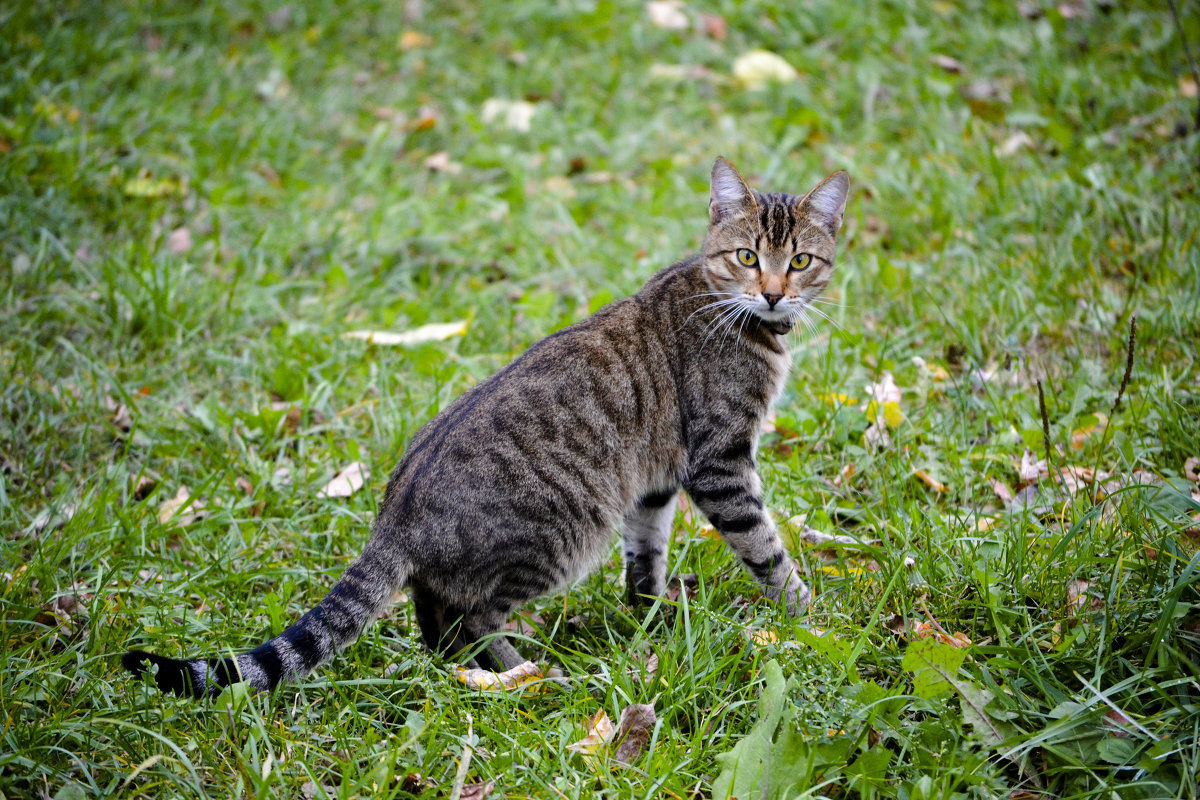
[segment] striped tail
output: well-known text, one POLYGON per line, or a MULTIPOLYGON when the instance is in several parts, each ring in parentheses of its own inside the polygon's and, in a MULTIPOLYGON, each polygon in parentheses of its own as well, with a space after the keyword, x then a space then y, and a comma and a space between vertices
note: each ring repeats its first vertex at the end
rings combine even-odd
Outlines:
POLYGON ((407 582, 409 569, 372 539, 364 552, 346 571, 330 592, 319 604, 281 634, 248 653, 223 658, 175 659, 141 651, 126 652, 122 659, 123 666, 137 676, 150 670, 148 665, 158 666, 154 680, 161 691, 198 698, 218 695, 225 686, 244 681, 259 690, 270 690, 282 682, 301 678, 331 660, 336 653, 357 639, 364 624, 377 618, 387 607, 396 591, 407 582))

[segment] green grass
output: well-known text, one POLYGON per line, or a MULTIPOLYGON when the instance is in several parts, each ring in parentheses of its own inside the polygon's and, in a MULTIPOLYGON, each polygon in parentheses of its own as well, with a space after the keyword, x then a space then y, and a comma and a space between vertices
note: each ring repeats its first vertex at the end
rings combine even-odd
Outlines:
MULTIPOLYGON (((1183 464, 1200 453, 1200 204, 1183 47, 1165 3, 1064 16, 1056 4, 1032 21, 1007 2, 710 3, 728 23, 727 39, 654 27, 641 3, 428 3, 421 19, 405 21, 402 3, 332 4, 23 3, 0 9, 0 789, 5 797, 303 797, 404 796, 414 772, 438 782, 424 796, 448 797, 471 720, 476 749, 468 781, 495 780, 494 797, 704 797, 734 763, 756 796, 896 798, 1197 797, 1200 756, 1200 609, 1197 504, 1183 464), (795 545, 816 594, 807 616, 794 622, 769 605, 723 547, 681 516, 671 569, 701 576, 698 592, 661 610, 672 624, 656 627, 622 605, 616 560, 564 594, 539 601, 525 652, 566 672, 564 683, 535 697, 474 696, 420 646, 407 602, 313 678, 227 709, 162 697, 120 670, 117 655, 133 645, 176 656, 256 646, 316 602, 364 542, 389 472, 415 430, 449 400, 550 332, 581 317, 696 247, 704 231, 708 167, 724 153, 762 189, 802 191, 838 167, 854 179, 830 316, 819 336, 803 342, 759 466, 772 509, 861 542, 828 551, 795 545), (992 482, 1017 490, 1024 448, 1045 455, 1036 381, 1044 388, 1053 462, 1114 474, 1107 498, 1047 490, 1042 514, 1004 508, 992 482), (596 711, 654 702, 659 720, 648 752, 631 766, 586 764, 568 750, 596 711), (466 336, 416 348, 367 347, 340 334, 468 318, 466 336), (864 387, 890 372, 903 391, 891 448, 867 450, 864 387), (799 69, 800 80, 749 92, 728 79, 734 57, 755 47, 776 51, 799 69), (483 122, 489 97, 535 100, 538 110, 528 133, 483 122), (319 498, 316 489, 354 459, 371 467, 367 488, 345 501, 319 498), (186 484, 209 513, 187 526, 159 521, 158 508, 186 484), (963 651, 888 629, 931 619, 972 641, 963 651), (1139 320, 1133 372, 1116 414, 1131 315, 1139 320), (710 71, 679 82, 653 77, 652 64, 685 64, 710 71), (65 595, 85 608, 62 628, 44 608, 65 595), (746 779, 767 754, 785 778, 746 779), (967 101, 962 87, 982 81, 999 99, 967 101), (194 246, 173 254, 167 236, 184 226, 194 246), (425 159, 442 151, 460 171, 430 171, 425 159), (112 405, 127 406, 132 430, 114 426, 112 405), (962 61, 962 75, 933 64, 937 53, 962 61), (1088 582, 1077 608, 1067 600, 1071 581, 1088 582), (1100 413, 1108 428, 1071 442, 1100 413), (399 46, 406 29, 429 37, 418 47, 399 46), (940 493, 913 476, 920 469, 947 487, 940 493), (35 529, 45 511, 69 520, 35 529), (1001 154, 1018 132, 1030 145, 1001 154), (276 400, 301 409, 290 424, 276 400)), ((1200 41, 1200 16, 1182 9, 1193 50, 1200 41)))

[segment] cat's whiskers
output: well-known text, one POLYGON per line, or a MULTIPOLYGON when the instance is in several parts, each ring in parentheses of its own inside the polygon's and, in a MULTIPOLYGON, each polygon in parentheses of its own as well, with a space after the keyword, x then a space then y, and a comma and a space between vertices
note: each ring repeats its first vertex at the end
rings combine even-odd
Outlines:
MULTIPOLYGON (((727 296, 721 300, 705 304, 688 315, 679 329, 684 328, 693 316, 703 311, 709 311, 716 310, 736 304, 740 301, 740 295, 727 296)), ((714 296, 729 295, 732 293, 707 293, 709 294, 696 295, 693 297, 714 296)))

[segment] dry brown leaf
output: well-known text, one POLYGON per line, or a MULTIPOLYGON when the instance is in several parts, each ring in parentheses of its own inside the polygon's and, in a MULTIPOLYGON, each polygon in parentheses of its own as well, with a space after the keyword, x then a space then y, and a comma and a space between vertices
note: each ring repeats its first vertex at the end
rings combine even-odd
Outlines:
POLYGON ((455 667, 455 677, 458 682, 469 688, 481 691, 512 690, 520 688, 540 680, 544 677, 542 672, 533 662, 527 661, 514 668, 500 673, 475 668, 455 667))
POLYGON ((248 496, 252 495, 254 492, 254 485, 250 480, 243 476, 240 476, 235 479, 235 487, 242 493, 248 496))
POLYGON ((636 760, 648 746, 657 720, 653 704, 632 704, 623 709, 613 740, 617 743, 614 756, 618 762, 629 764, 636 760))
POLYGON ((163 502, 158 509, 158 517, 161 523, 165 524, 173 521, 179 525, 185 527, 206 516, 205 505, 199 498, 193 499, 187 486, 181 484, 174 497, 163 502))
POLYGON ((652 0, 645 5, 647 14, 652 24, 657 27, 668 30, 687 30, 690 26, 690 20, 685 12, 682 0, 652 0))
POLYGON ((949 492, 949 487, 930 475, 924 470, 918 470, 914 472, 913 476, 937 492, 941 493, 945 493, 949 492))
POLYGON ((492 779, 483 782, 464 785, 459 795, 459 800, 482 800, 492 793, 495 787, 495 783, 492 779))
POLYGON ((1198 86, 1194 77, 1190 75, 1182 75, 1179 80, 1179 88, 1181 96, 1188 99, 1196 98, 1198 94, 1198 86))
POLYGON ((1099 611, 1104 607, 1101 600, 1091 594, 1089 581, 1081 579, 1073 579, 1066 584, 1066 611, 1068 619, 1075 619, 1090 611, 1099 611))
POLYGON ((963 71, 963 64, 956 59, 946 55, 940 54, 936 54, 931 57, 932 63, 944 71, 951 74, 961 74, 963 71))
POLYGON ((77 596, 68 594, 56 597, 45 605, 43 610, 34 617, 34 622, 50 628, 50 645, 52 649, 61 650, 73 642, 86 642, 90 634, 89 624, 90 616, 87 608, 77 596))
POLYGON ((350 497, 362 487, 371 473, 362 462, 353 462, 343 469, 318 492, 318 497, 337 498, 350 497))
POLYGON ((1011 489, 1005 484, 996 480, 992 480, 992 487, 995 494, 999 499, 1007 505, 1011 503, 1014 499, 1014 495, 1011 489))
POLYGON ((1039 460, 1035 454, 1028 448, 1026 448, 1021 459, 1020 463, 1017 468, 1020 479, 1024 482, 1036 482, 1039 478, 1049 474, 1047 465, 1044 459, 1039 460))
POLYGON ((939 625, 923 622, 917 622, 911 629, 914 636, 921 639, 928 638, 933 638, 942 643, 958 648, 968 647, 972 644, 971 639, 961 632, 951 633, 946 631, 939 625))
POLYGON ((1200 457, 1191 457, 1185 460, 1183 473, 1186 480, 1200 485, 1200 457))
POLYGON ((326 784, 318 784, 311 780, 304 782, 300 789, 302 797, 306 800, 314 800, 317 798, 332 798, 337 796, 337 790, 332 785, 326 784))
POLYGON ((132 429, 133 422, 129 408, 124 404, 119 403, 110 396, 105 396, 104 401, 106 409, 110 412, 110 421, 116 428, 122 432, 127 433, 132 429))
POLYGON ((1122 711, 1115 709, 1110 709, 1105 712, 1103 719, 1107 730, 1110 736, 1121 738, 1126 738, 1130 735, 1125 729, 1133 726, 1132 722, 1122 711))
POLYGON ((678 600, 682 593, 686 592, 686 596, 690 600, 696 596, 699 585, 698 575, 694 573, 673 575, 668 581, 667 588, 663 599, 674 602, 678 600))
POLYGON ((140 475, 132 492, 132 496, 135 501, 142 501, 155 489, 158 483, 157 479, 148 475, 140 475))

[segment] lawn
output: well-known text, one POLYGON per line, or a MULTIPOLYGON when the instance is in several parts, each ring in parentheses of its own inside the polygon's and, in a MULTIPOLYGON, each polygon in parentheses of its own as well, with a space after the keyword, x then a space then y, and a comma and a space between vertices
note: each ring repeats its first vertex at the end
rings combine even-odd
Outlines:
MULTIPOLYGON (((0 17, 0 795, 22 797, 490 797, 1195 798, 1200 795, 1200 492, 1200 266, 1195 75, 1168 3, 879 1, 445 2, 138 3, 67 0, 5 4, 0 17), (767 500, 815 592, 811 608, 794 621, 768 601, 700 517, 679 513, 669 567, 685 585, 648 614, 625 605, 618 551, 591 577, 530 607, 515 634, 524 653, 564 676, 522 692, 473 692, 420 644, 410 603, 402 602, 332 664, 304 681, 261 695, 232 692, 202 703, 164 696, 120 669, 119 655, 131 646, 169 655, 217 655, 258 645, 316 603, 365 542, 389 473, 415 431, 450 400, 548 334, 585 316, 697 247, 705 231, 709 167, 721 153, 762 190, 802 192, 837 168, 853 178, 836 275, 816 331, 792 334, 796 363, 758 455, 767 500), (577 752, 598 711, 615 722, 630 704, 653 704, 656 720, 643 750, 622 763, 611 748, 577 752), (450 338, 393 346, 345 336, 463 322, 450 338), (349 497, 329 497, 321 488, 355 462, 370 475, 349 497), (768 80, 748 72, 744 56, 763 49, 791 65, 768 80)), ((1181 3, 1181 29, 1200 57, 1200 13, 1181 3)))

